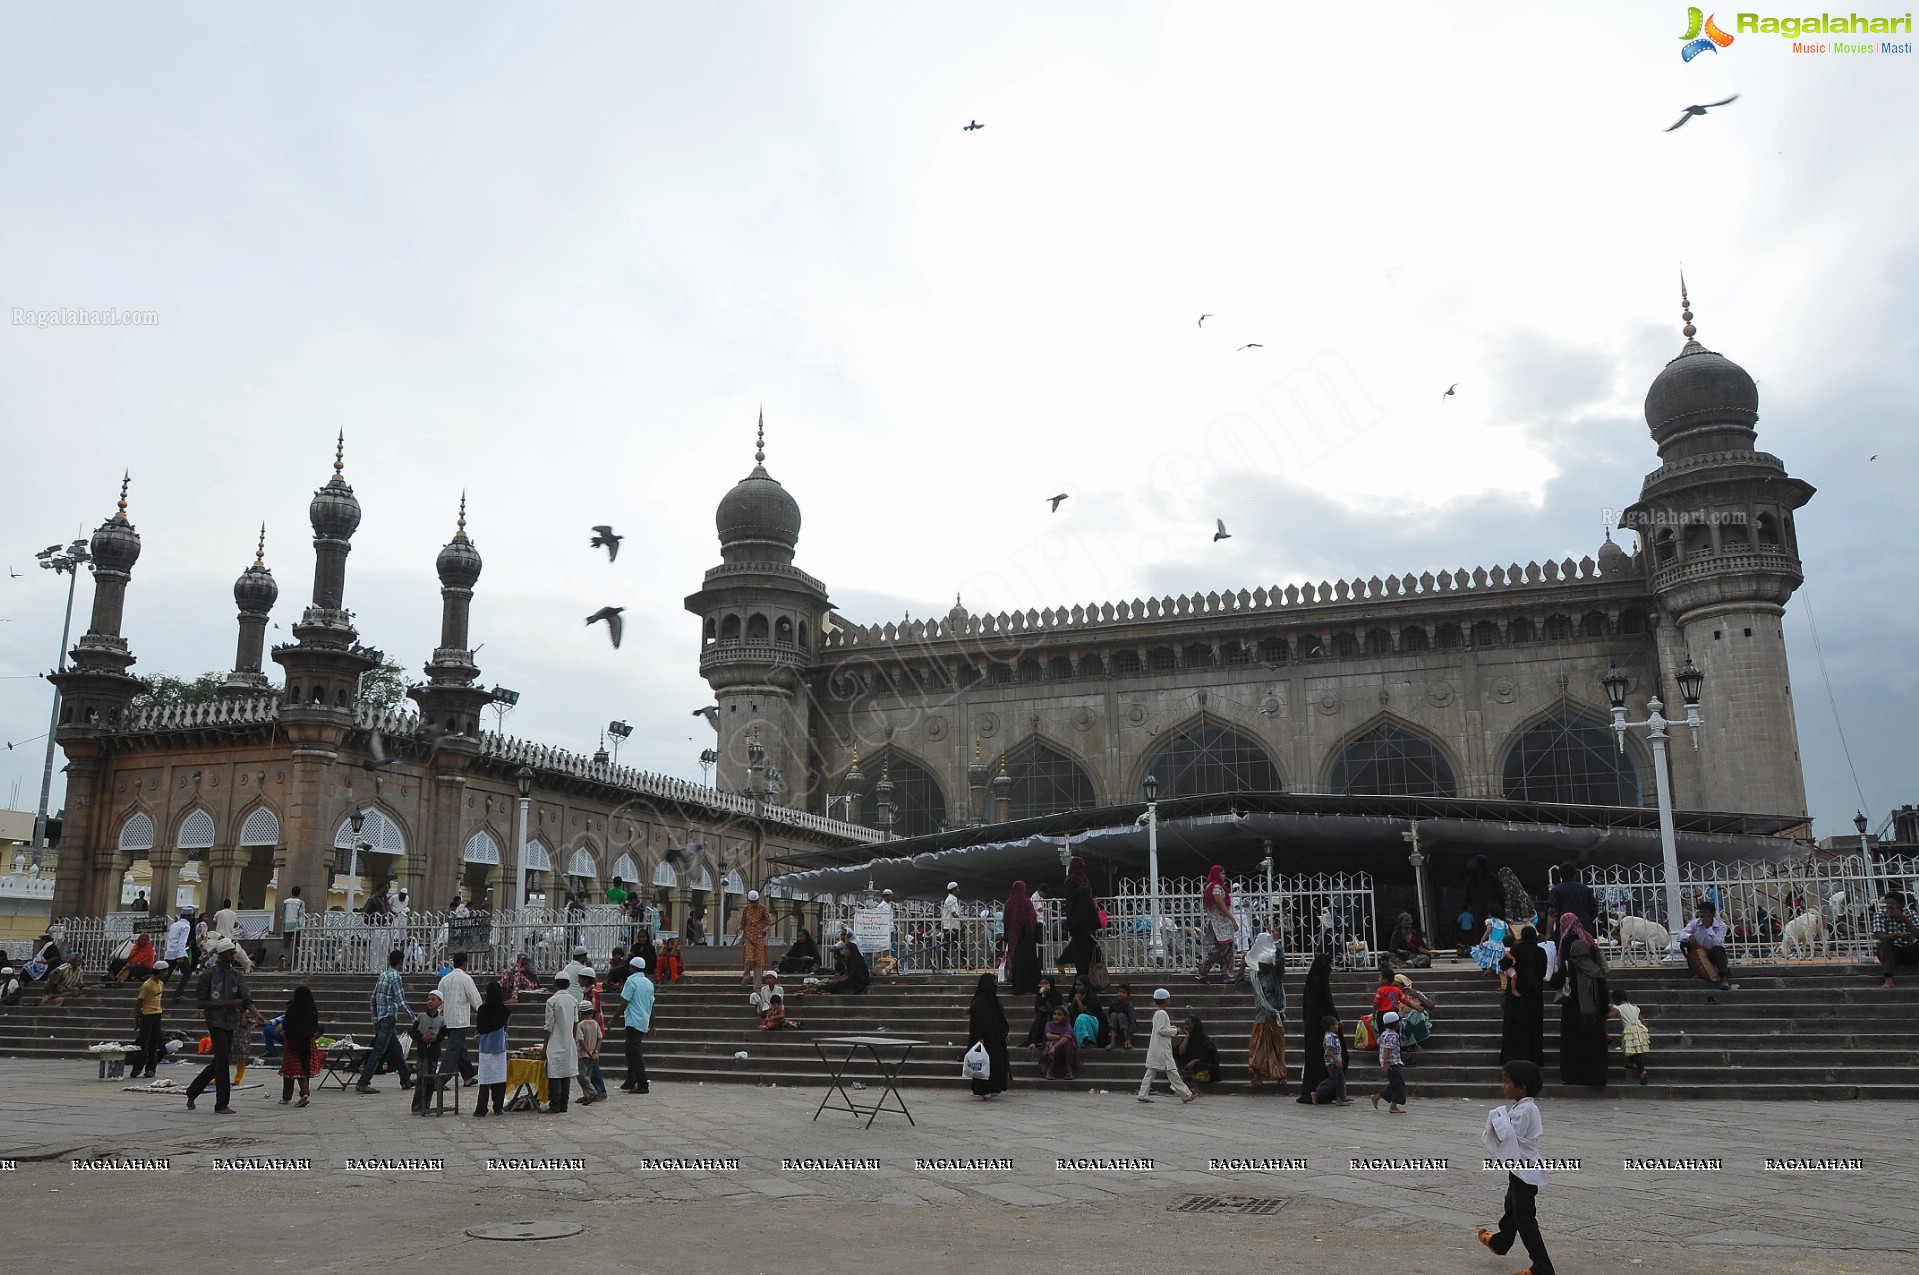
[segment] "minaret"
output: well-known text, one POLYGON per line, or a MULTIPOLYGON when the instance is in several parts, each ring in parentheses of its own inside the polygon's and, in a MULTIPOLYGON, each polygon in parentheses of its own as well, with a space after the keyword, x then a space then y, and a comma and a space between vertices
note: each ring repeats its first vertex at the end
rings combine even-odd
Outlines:
POLYGON ((1645 478, 1640 497, 1620 522, 1642 536, 1641 560, 1666 622, 1657 628, 1662 685, 1636 688, 1642 694, 1660 693, 1668 716, 1684 716, 1677 688, 1669 679, 1689 655, 1705 676, 1697 750, 1689 746, 1684 728, 1676 732, 1671 750, 1675 800, 1683 808, 1789 815, 1805 814, 1806 805, 1783 630, 1783 607, 1803 579, 1793 514, 1815 494, 1811 485, 1789 475, 1780 459, 1755 449, 1758 400, 1754 381, 1740 366, 1699 344, 1683 276, 1681 279, 1683 350, 1653 379, 1644 412, 1663 464, 1645 478))
MULTIPOLYGON (((127 671, 136 661, 121 633, 126 589, 143 545, 127 514, 130 475, 123 480, 117 510, 97 528, 89 542, 95 583, 90 625, 71 652, 69 667, 48 677, 61 694, 55 738, 69 759, 66 803, 68 810, 55 889, 54 915, 99 915, 116 905, 119 880, 116 852, 109 848, 95 788, 103 752, 128 715, 132 699, 147 686, 127 671)), ((155 892, 155 899, 172 897, 155 892)))
POLYGON ((752 471, 724 496, 715 514, 723 564, 708 571, 701 590, 685 599, 685 609, 702 618, 707 637, 701 652, 700 671, 713 690, 718 705, 719 759, 715 783, 722 790, 741 792, 749 787, 747 740, 754 736, 764 751, 764 765, 784 772, 786 793, 801 798, 793 804, 816 808, 823 777, 809 745, 809 694, 806 675, 814 659, 822 621, 830 609, 825 586, 792 565, 802 519, 797 501, 765 469, 764 416, 761 412, 752 471))
POLYGON ((234 584, 234 596, 238 612, 238 635, 234 666, 221 689, 223 695, 233 697, 251 695, 270 687, 270 680, 263 671, 264 639, 270 612, 278 597, 277 583, 264 563, 264 523, 261 527, 255 562, 242 573, 234 584))
POLYGON ((454 538, 441 549, 435 564, 442 586, 442 626, 439 644, 424 669, 428 682, 408 692, 419 703, 423 716, 448 733, 478 737, 481 712, 492 699, 488 691, 474 684, 481 670, 474 664, 470 644, 469 619, 474 587, 482 571, 482 559, 466 532, 466 497, 462 494, 454 538))

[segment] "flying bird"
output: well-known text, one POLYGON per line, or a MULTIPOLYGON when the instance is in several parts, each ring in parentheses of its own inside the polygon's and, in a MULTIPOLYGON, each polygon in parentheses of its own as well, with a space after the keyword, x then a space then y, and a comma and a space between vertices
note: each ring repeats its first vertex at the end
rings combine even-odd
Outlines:
POLYGON ((963 127, 963 131, 976 131, 984 128, 985 126, 974 120, 967 125, 963 127))
POLYGON ((1455 383, 1442 393, 1442 398, 1455 395, 1457 383, 1455 383))
POLYGON ((1693 117, 1706 115, 1709 109, 1724 106, 1738 99, 1739 94, 1735 94, 1720 101, 1703 105, 1691 105, 1685 108, 1684 112, 1677 122, 1663 131, 1673 131, 1684 125, 1693 117))
POLYGON ((1068 493, 1062 493, 1046 498, 1050 501, 1051 507, 1050 512, 1056 512, 1061 502, 1070 497, 1068 493))
POLYGON ((1263 348, 1263 345, 1259 343, 1248 343, 1238 347, 1240 351, 1250 348, 1263 348))
POLYGON ((718 719, 719 707, 715 705, 710 705, 700 709, 694 710, 691 715, 705 718, 711 726, 718 730, 718 719))
POLYGON ((394 762, 386 755, 382 733, 376 728, 369 730, 368 745, 369 759, 362 761, 361 766, 369 772, 391 766, 394 762))
POLYGON ((1877 453, 1867 458, 1871 461, 1876 461, 1877 457, 1877 453))
POLYGON ((1231 534, 1226 530, 1222 519, 1216 519, 1216 525, 1217 529, 1212 541, 1217 542, 1223 539, 1231 538, 1231 534))
POLYGON ((20 574, 9 567, 9 574, 10 578, 20 578, 20 574))
POLYGON ((585 625, 590 626, 596 622, 605 621, 612 644, 615 649, 619 648, 623 634, 622 607, 609 607, 602 608, 586 618, 585 625))
POLYGON ((620 544, 624 537, 615 533, 611 527, 606 525, 597 525, 592 528, 594 534, 590 542, 590 547, 607 549, 609 563, 616 560, 620 544))
POLYGON ((1214 317, 1214 315, 1207 313, 1200 316, 1199 315, 1198 326, 1203 327, 1204 320, 1209 317, 1214 317))

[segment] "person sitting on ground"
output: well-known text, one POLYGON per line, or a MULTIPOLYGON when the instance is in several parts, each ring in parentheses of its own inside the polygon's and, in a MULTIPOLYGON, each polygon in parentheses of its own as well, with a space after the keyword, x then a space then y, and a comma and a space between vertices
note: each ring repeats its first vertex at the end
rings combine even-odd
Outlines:
POLYGON ((655 940, 654 931, 649 927, 642 926, 638 932, 628 957, 644 961, 644 969, 658 971, 660 966, 660 953, 655 940))
POLYGON ((1054 980, 1051 976, 1041 976, 1034 1001, 1034 1014, 1025 1043, 1029 1047, 1038 1048, 1043 1045, 1046 1025, 1050 1020, 1054 1010, 1064 1003, 1063 998, 1056 988, 1054 980))
POLYGON ((1103 1049, 1111 1046, 1111 1029, 1102 999, 1085 976, 1074 979, 1073 993, 1069 1005, 1069 1016, 1074 1023, 1076 1035, 1083 1046, 1095 1044, 1103 1049), (1090 1024, 1083 1021, 1090 1018, 1090 1024))
POLYGON ((57 945, 50 933, 41 936, 31 947, 33 954, 25 963, 21 971, 23 983, 40 982, 46 980, 54 968, 61 965, 63 958, 57 945))
POLYGON ((1709 899, 1701 899, 1696 903, 1695 915, 1680 932, 1677 939, 1689 965, 1695 974, 1719 991, 1736 991, 1738 986, 1730 981, 1728 960, 1724 948, 1727 932, 1726 923, 1718 918, 1716 905, 1709 899))
POLYGON ((1076 1080, 1079 1070, 1079 1049, 1067 1007, 1063 1003, 1054 1008, 1044 1026, 1039 1051, 1039 1065, 1042 1079, 1076 1080))
POLYGON ((762 976, 760 987, 749 996, 749 1002, 763 1020, 769 1012, 773 1001, 784 997, 784 988, 779 984, 777 975, 772 971, 766 971, 762 976))
POLYGON ((810 931, 801 926, 795 939, 778 963, 777 970, 778 974, 808 974, 818 967, 820 956, 819 949, 810 931))
POLYGON ((1402 1046, 1405 1050, 1416 1049, 1432 1036, 1432 1013, 1436 1003, 1429 997, 1415 989, 1409 977, 1397 972, 1393 978, 1402 995, 1402 1004, 1398 1011, 1400 1018, 1397 1025, 1402 1046))
POLYGON ((660 954, 660 961, 656 983, 662 985, 681 982, 684 969, 684 959, 681 941, 677 936, 666 940, 660 954))
POLYGON ((1415 926, 1411 913, 1400 913, 1393 932, 1389 939, 1389 950, 1395 964, 1413 968, 1426 968, 1431 966, 1433 952, 1415 926))
POLYGON ((136 983, 144 980, 156 957, 150 936, 143 932, 135 935, 125 956, 109 963, 108 977, 117 981, 131 981, 136 983))
POLYGON ((840 944, 839 953, 843 971, 836 977, 824 983, 816 984, 802 989, 803 994, 833 994, 864 995, 870 985, 871 975, 864 957, 849 936, 840 944))
POLYGON ((518 995, 524 991, 536 991, 543 985, 528 953, 522 953, 517 956, 514 964, 502 973, 499 980, 507 996, 507 1004, 512 1005, 518 1004, 518 995))
POLYGON ((50 1007, 63 1005, 68 999, 79 997, 85 989, 84 979, 76 959, 70 956, 66 960, 53 967, 47 977, 47 994, 43 1003, 50 1007))
POLYGON ((762 1031, 772 1031, 790 1028, 797 1029, 802 1026, 798 1020, 789 1019, 786 1014, 784 994, 775 994, 771 999, 770 1004, 766 1012, 762 1014, 759 1026, 762 1031))
POLYGON ((1174 1051, 1182 1078, 1191 1084, 1208 1085, 1219 1079, 1221 1073, 1219 1051, 1207 1033, 1200 1017, 1192 1016, 1185 1020, 1174 1051))
POLYGON ((1131 997, 1130 985, 1124 983, 1115 985, 1113 1002, 1108 1008, 1107 1019, 1111 1035, 1110 1047, 1129 1049, 1135 1048, 1134 1038, 1136 1029, 1135 1009, 1131 997))
POLYGON ((1872 935, 1875 945, 1875 953, 1884 987, 1893 988, 1895 966, 1919 964, 1919 920, 1912 915, 1905 895, 1897 890, 1888 892, 1875 911, 1872 923, 1872 935))

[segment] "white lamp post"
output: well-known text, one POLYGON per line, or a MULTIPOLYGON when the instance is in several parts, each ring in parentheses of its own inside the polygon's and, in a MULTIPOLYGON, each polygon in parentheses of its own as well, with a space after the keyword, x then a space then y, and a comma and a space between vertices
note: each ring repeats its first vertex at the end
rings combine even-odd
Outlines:
MULTIPOLYGON (((56 665, 56 672, 64 672, 74 598, 79 566, 91 562, 90 547, 86 540, 77 539, 66 547, 50 546, 36 555, 40 566, 70 577, 63 630, 56 665)), ((55 687, 43 768, 43 777, 34 827, 32 863, 39 864, 48 843, 48 819, 61 695, 55 687)))
POLYGON ((1149 774, 1142 784, 1147 801, 1149 868, 1149 960, 1155 967, 1163 965, 1166 955, 1161 923, 1160 873, 1157 846, 1157 797, 1159 785, 1155 776, 1149 774))
POLYGON ((367 816, 366 809, 356 809, 350 817, 351 844, 349 850, 348 878, 346 889, 346 910, 350 915, 355 909, 355 897, 360 868, 360 853, 363 847, 370 850, 371 846, 361 840, 361 836, 367 816))
POLYGON ((507 905, 517 913, 525 907, 525 866, 530 802, 535 776, 529 767, 522 764, 514 774, 518 790, 517 819, 512 882, 507 905))
MULTIPOLYGON (((1645 728, 1653 748, 1662 853, 1668 933, 1672 936, 1667 951, 1677 951, 1677 935, 1686 922, 1682 912, 1672 797, 1667 760, 1667 727, 1675 723, 1663 716, 1663 704, 1657 697, 1647 700, 1648 719, 1638 722, 1628 722, 1625 698, 1630 679, 1617 665, 1610 667, 1602 682, 1611 704, 1612 722, 1621 753, 1628 727, 1645 728)), ((1698 709, 1703 676, 1688 656, 1675 677, 1686 706, 1685 724, 1691 729, 1693 748, 1698 748, 1698 729, 1703 723, 1698 709)))
POLYGON ((1869 906, 1877 903, 1879 895, 1876 880, 1876 872, 1867 832, 1869 820, 1862 810, 1856 812, 1853 823, 1857 831, 1866 880, 1869 906))

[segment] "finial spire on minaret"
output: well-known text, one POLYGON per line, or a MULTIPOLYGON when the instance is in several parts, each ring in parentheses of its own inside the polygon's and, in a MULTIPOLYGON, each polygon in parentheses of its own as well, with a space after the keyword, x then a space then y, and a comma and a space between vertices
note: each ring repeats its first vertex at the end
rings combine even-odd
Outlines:
POLYGON ((336 456, 333 467, 336 480, 343 480, 344 429, 339 432, 336 442, 336 456))
POLYGON ((465 515, 466 507, 466 494, 463 489, 461 494, 455 540, 467 540, 465 515))
POLYGON ((127 522, 127 514, 128 492, 130 484, 130 471, 123 471, 123 482, 117 506, 117 511, 115 517, 118 521, 127 522))
POLYGON ((256 560, 253 566, 253 570, 264 570, 264 549, 265 527, 264 521, 260 528, 258 544, 256 550, 256 560))
POLYGON ((1686 284, 1682 268, 1680 274, 1682 301, 1682 320, 1684 325, 1681 331, 1690 343, 1696 336, 1696 329, 1693 324, 1686 284))
POLYGON ((755 456, 756 464, 763 464, 765 459, 764 446, 764 411, 762 405, 759 411, 755 456))

